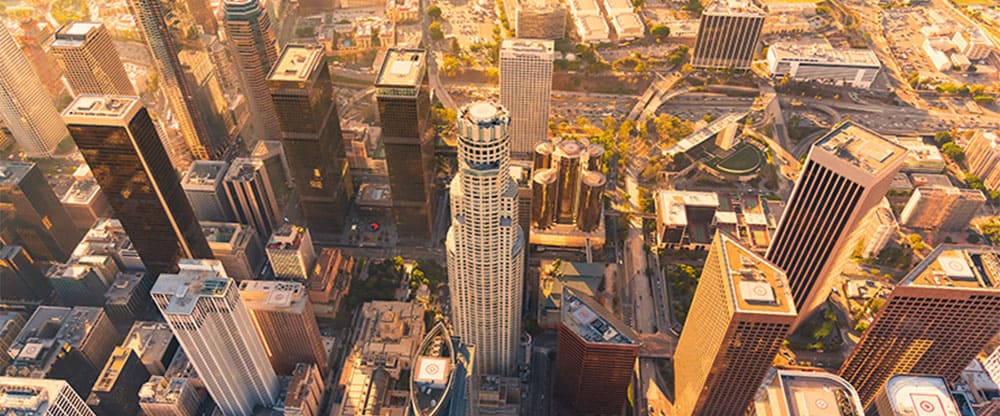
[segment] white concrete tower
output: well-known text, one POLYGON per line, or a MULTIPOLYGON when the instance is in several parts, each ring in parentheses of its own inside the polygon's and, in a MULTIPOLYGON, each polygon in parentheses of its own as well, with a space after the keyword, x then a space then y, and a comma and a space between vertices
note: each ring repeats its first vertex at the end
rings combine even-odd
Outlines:
POLYGON ((508 39, 503 42, 500 53, 500 102, 509 112, 511 120, 510 127, 510 143, 511 153, 518 157, 530 157, 536 144, 547 139, 551 94, 554 51, 554 42, 550 40, 518 39, 508 39))
POLYGON ((58 144, 69 135, 68 131, 59 114, 46 92, 39 77, 32 68, 17 42, 6 28, 0 28, 0 116, 21 150, 29 157, 46 157, 51 156, 58 144))
POLYGON ((241 300, 235 282, 227 276, 218 260, 181 260, 179 274, 161 274, 150 294, 203 381, 209 393, 226 416, 251 415, 256 405, 271 406, 279 390, 279 383, 247 309, 241 300))
POLYGON ((483 374, 513 375, 516 369, 517 349, 521 329, 524 235, 518 223, 517 186, 509 174, 510 151, 508 129, 510 119, 504 107, 488 102, 477 102, 463 107, 458 118, 458 160, 459 172, 453 179, 450 190, 452 220, 446 242, 453 317, 456 331, 463 341, 476 346, 478 371, 483 374))

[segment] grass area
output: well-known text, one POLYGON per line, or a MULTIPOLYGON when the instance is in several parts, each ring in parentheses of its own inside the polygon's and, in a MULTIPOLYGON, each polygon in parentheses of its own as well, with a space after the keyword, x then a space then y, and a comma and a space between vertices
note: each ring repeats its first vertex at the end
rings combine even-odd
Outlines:
POLYGON ((388 301, 395 300, 396 292, 400 285, 402 277, 401 271, 397 270, 392 261, 386 260, 379 263, 373 263, 369 266, 367 279, 361 280, 358 273, 352 280, 350 290, 348 294, 341 303, 340 308, 332 322, 332 326, 339 329, 345 328, 350 324, 351 314, 362 303, 374 300, 384 300, 388 301))
POLYGON ((761 165, 764 159, 761 151, 751 144, 742 143, 728 156, 717 163, 716 168, 726 173, 737 175, 741 175, 750 173, 758 169, 761 165))

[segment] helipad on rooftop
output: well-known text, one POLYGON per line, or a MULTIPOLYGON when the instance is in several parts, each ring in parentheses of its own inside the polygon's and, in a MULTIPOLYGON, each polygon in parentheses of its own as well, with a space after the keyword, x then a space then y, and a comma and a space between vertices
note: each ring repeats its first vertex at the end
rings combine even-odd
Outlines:
POLYGON ((993 289, 1000 288, 1000 250, 993 247, 983 246, 941 245, 933 253, 917 266, 900 284, 910 286, 922 286, 945 287, 981 289, 993 289))
POLYGON ((719 232, 718 237, 722 242, 722 255, 726 273, 731 282, 729 286, 736 310, 742 312, 782 314, 797 314, 785 273, 777 267, 743 246, 729 234, 719 232))

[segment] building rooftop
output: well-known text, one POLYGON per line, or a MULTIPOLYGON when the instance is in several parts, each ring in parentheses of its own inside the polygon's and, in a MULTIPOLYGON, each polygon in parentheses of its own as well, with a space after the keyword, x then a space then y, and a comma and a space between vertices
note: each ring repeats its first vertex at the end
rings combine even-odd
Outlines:
POLYGON ((303 82, 308 81, 319 66, 326 63, 323 45, 316 44, 289 44, 284 47, 275 65, 268 76, 268 81, 280 81, 303 82))
POLYGON ((612 19, 616 28, 619 32, 619 36, 624 36, 631 35, 642 36, 644 27, 642 21, 638 15, 634 13, 625 13, 614 16, 612 19))
POLYGON ((0 377, 0 408, 5 416, 42 416, 49 415, 54 402, 60 398, 60 393, 65 391, 73 394, 65 380, 34 378, 6 377, 0 377))
POLYGON ((264 166, 263 161, 256 158, 237 158, 232 161, 231 165, 225 175, 224 180, 232 182, 241 182, 253 180, 255 177, 256 172, 264 166))
POLYGON ((65 109, 62 114, 65 122, 69 124, 96 125, 110 125, 126 127, 128 122, 143 106, 138 97, 132 96, 121 96, 86 94, 80 94, 65 109))
POLYGON ((929 186, 950 187, 954 186, 949 177, 945 175, 937 174, 930 174, 912 173, 910 176, 915 187, 929 186))
POLYGON ((742 245, 733 237, 727 233, 719 232, 716 237, 721 240, 722 246, 721 258, 724 264, 729 290, 737 312, 796 315, 796 311, 786 275, 782 270, 742 245))
POLYGON ((375 83, 376 87, 407 87, 414 88, 421 84, 425 75, 426 61, 426 51, 419 49, 402 49, 390 48, 387 51, 381 67, 376 78, 375 83))
POLYGON ((668 225, 687 225, 688 221, 686 207, 697 207, 718 208, 720 203, 718 195, 713 192, 683 191, 659 191, 656 195, 656 203, 657 215, 661 222, 668 225))
POLYGON ((705 6, 702 15, 746 16, 756 16, 763 17, 767 14, 751 0, 715 0, 705 6))
POLYGON ((151 290, 151 295, 164 295, 169 296, 170 301, 163 309, 166 314, 185 315, 192 313, 199 299, 204 298, 224 298, 233 285, 233 280, 228 278, 222 267, 221 262, 214 260, 199 260, 181 259, 179 274, 161 274, 151 290))
POLYGON ((63 47, 76 47, 82 45, 86 39, 88 33, 102 26, 102 23, 96 22, 72 22, 63 26, 56 32, 54 40, 50 46, 56 48, 63 47))
POLYGON ((554 50, 554 41, 549 40, 511 38, 513 39, 505 39, 502 43, 501 54, 508 53, 541 53, 552 54, 554 50))
POLYGON ((142 386, 138 394, 140 403, 150 403, 169 404, 176 403, 182 398, 182 393, 189 389, 193 390, 194 386, 188 378, 180 377, 168 378, 154 375, 142 386))
POLYGON ((297 314, 302 312, 308 301, 308 294, 303 284, 297 282, 279 281, 245 280, 239 283, 240 298, 249 309, 291 313, 297 314))
POLYGON ((864 414, 860 400, 854 388, 840 377, 819 369, 772 369, 759 390, 753 404, 757 416, 795 416, 818 415, 849 415, 860 416, 864 414))
POLYGON ((299 226, 293 226, 289 224, 285 224, 273 232, 265 249, 272 250, 297 250, 300 246, 306 234, 306 229, 299 226))
POLYGON ((564 287, 562 298, 561 323, 589 343, 597 343, 627 345, 639 345, 638 334, 616 316, 591 298, 581 295, 568 287, 564 287))
POLYGON ((106 392, 111 391, 117 382, 118 377, 127 361, 132 350, 119 346, 114 349, 110 357, 106 363, 93 387, 93 391, 97 392, 101 391, 106 392))
POLYGON ((814 144, 813 149, 824 152, 856 167, 871 175, 877 175, 896 165, 896 162, 906 157, 907 150, 868 129, 849 121, 839 124, 814 144))
POLYGON ((833 47, 827 42, 810 42, 806 43, 792 42, 778 42, 769 47, 768 52, 774 55, 778 60, 790 60, 798 62, 842 65, 861 66, 876 68, 880 68, 881 64, 876 54, 869 49, 838 49, 833 47))
POLYGON ((969 289, 987 289, 994 290, 1000 287, 1000 249, 987 246, 957 245, 941 245, 917 266, 901 281, 899 285, 916 286, 949 287, 969 289))
POLYGON ((90 204, 96 196, 100 193, 101 188, 94 178, 86 178, 84 179, 76 179, 61 199, 62 204, 90 204))
POLYGON ((143 280, 145 276, 145 272, 120 272, 117 276, 106 292, 105 297, 107 304, 127 304, 135 293, 136 289, 143 280))
POLYGON ((943 378, 935 376, 895 375, 886 382, 885 391, 888 398, 888 402, 896 416, 918 416, 936 414, 952 416, 960 414, 956 405, 948 389, 947 383, 943 378))
POLYGON ((444 414, 441 410, 450 405, 449 401, 461 400, 466 391, 455 391, 465 386, 463 382, 467 371, 473 365, 471 351, 454 338, 443 322, 439 322, 426 335, 418 348, 414 361, 414 368, 410 383, 411 403, 417 416, 428 416, 444 414))
POLYGON ((199 223, 207 240, 208 240, 210 247, 214 244, 217 245, 234 245, 244 227, 241 223, 215 222, 200 221, 199 223))
MULTIPOLYGON (((79 349, 105 312, 102 307, 65 307, 41 306, 37 308, 8 349, 8 354, 16 361, 11 367, 17 367, 16 374, 47 373, 49 367, 58 359, 65 343, 79 349)), ((11 374, 10 368, 7 374, 11 374)))
POLYGON ((221 182, 227 171, 228 163, 223 161, 195 160, 180 181, 185 190, 201 190, 214 191, 217 184, 221 182))
POLYGON ((156 361, 162 363, 165 355, 169 352, 174 336, 168 324, 161 322, 137 321, 132 326, 128 334, 120 345, 124 347, 131 348, 141 358, 143 362, 151 362, 156 361))
POLYGON ((28 162, 4 161, 0 161, 0 186, 17 186, 24 177, 36 164, 28 162))

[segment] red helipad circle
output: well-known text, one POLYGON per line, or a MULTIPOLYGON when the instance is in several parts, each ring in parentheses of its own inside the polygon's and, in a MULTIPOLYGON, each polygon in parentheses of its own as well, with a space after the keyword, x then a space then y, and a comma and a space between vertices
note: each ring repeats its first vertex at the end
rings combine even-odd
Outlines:
POLYGON ((424 367, 424 371, 430 375, 434 375, 440 372, 440 367, 436 364, 428 364, 428 365, 424 367))
POLYGON ((932 412, 936 410, 936 408, 934 404, 928 401, 921 401, 919 404, 920 409, 923 411, 928 412, 932 412))

